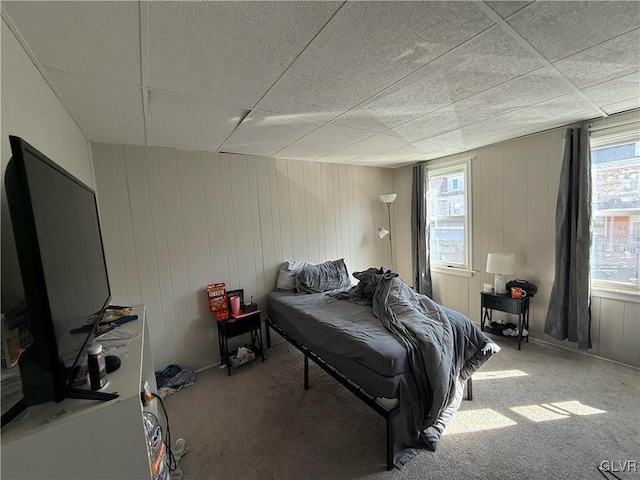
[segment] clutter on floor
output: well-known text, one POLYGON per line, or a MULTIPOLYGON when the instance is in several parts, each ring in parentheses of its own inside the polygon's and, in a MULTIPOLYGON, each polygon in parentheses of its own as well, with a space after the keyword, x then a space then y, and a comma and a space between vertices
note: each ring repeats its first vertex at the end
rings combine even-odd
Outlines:
MULTIPOLYGON (((488 327, 484 327, 491 333, 505 336, 516 337, 518 336, 518 326, 512 322, 504 323, 493 321, 488 327)), ((522 336, 524 337, 528 336, 528 329, 523 328, 522 332, 522 336)))
POLYGON ((192 385, 195 383, 195 372, 189 369, 183 368, 176 364, 172 364, 165 368, 163 371, 155 373, 158 390, 158 395, 163 398, 179 390, 184 387, 192 385))

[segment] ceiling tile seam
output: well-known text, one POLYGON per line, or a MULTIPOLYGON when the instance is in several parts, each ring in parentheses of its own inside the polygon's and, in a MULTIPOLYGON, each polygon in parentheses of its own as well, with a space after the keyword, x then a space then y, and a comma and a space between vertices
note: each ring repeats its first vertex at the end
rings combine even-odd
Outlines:
MULTIPOLYGON (((253 108, 246 105, 240 105, 232 103, 204 97, 197 96, 189 94, 181 93, 169 90, 165 90, 154 87, 145 86, 145 89, 149 91, 163 94, 171 96, 180 97, 201 101, 206 103, 224 106, 232 107, 245 110, 254 110, 253 108)), ((274 112, 269 113, 279 114, 280 113, 274 112)))
MULTIPOLYGON (((461 48, 478 36, 486 32, 495 27, 497 27, 495 23, 490 25, 486 28, 457 45, 453 47, 412 71, 373 94, 330 120, 327 122, 333 122, 351 111, 361 107, 361 106, 375 97, 382 94, 391 89, 399 83, 406 79, 410 76, 429 66, 434 62, 457 49, 461 48)), ((383 132, 375 132, 379 134, 383 132)))
MULTIPOLYGON (((353 143, 353 144, 338 149, 333 152, 317 157, 314 161, 320 160, 323 158, 338 152, 349 147, 365 141, 377 135, 384 135, 379 133, 366 138, 353 143)), ((411 142, 407 141, 408 143, 404 145, 396 146, 390 148, 386 150, 378 151, 375 155, 386 153, 394 149, 406 146, 411 142)), ((367 155, 362 155, 350 160, 353 161, 357 160, 366 156, 367 155)), ((404 140, 406 139, 401 139, 404 140)))
MULTIPOLYGON (((287 148, 308 136, 325 126, 339 127, 342 128, 356 130, 371 134, 369 136, 359 140, 354 141, 354 142, 336 149, 329 153, 324 155, 329 155, 342 149, 348 147, 372 137, 376 135, 376 133, 342 126, 323 123, 322 125, 310 132, 295 140, 286 146, 275 152, 271 155, 276 155, 287 148)), ((314 161, 322 156, 318 156, 311 160, 314 161)))
POLYGON ((527 4, 521 7, 507 16, 506 18, 505 16, 505 20, 512 17, 513 16, 520 12, 524 9, 530 7, 534 2, 535 4, 535 0, 528 2, 527 4))
POLYGON ((408 140, 414 142, 419 142, 430 143, 427 139, 446 134, 457 130, 475 125, 494 119, 498 118, 504 115, 510 114, 553 100, 560 98, 564 96, 572 95, 574 92, 568 92, 566 93, 560 94, 553 97, 542 100, 525 106, 514 108, 510 110, 505 111, 493 116, 482 119, 475 122, 456 127, 445 131, 439 132, 434 135, 415 140, 408 140))
POLYGON ((251 109, 248 109, 244 115, 240 118, 236 126, 226 137, 218 146, 216 149, 216 153, 235 153, 233 152, 225 152, 220 150, 224 146, 227 141, 233 134, 242 123, 252 111, 251 109))
POLYGON ((87 79, 98 80, 113 84, 130 87, 140 88, 142 87, 141 82, 135 82, 135 83, 98 76, 68 71, 55 68, 49 67, 43 65, 42 68, 56 73, 61 73, 67 75, 74 76, 87 79))
MULTIPOLYGON (((546 129, 529 133, 485 145, 476 145, 468 148, 452 147, 453 146, 447 147, 459 150, 458 152, 454 152, 450 154, 444 155, 447 156, 461 154, 499 144, 540 134, 563 128, 567 128, 580 126, 584 123, 593 122, 591 121, 601 120, 601 117, 594 117, 587 120, 575 122, 547 128, 546 129)), ((445 157, 437 157, 435 158, 428 159, 424 161, 437 160, 445 157)), ((491 136, 487 136, 477 140, 479 142, 491 136)), ((584 112, 591 111, 589 110, 584 110, 584 112)), ((505 132, 513 131, 516 129, 505 132)))
POLYGON ((484 1, 478 2, 473 2, 477 7, 485 12, 489 17, 493 19, 504 32, 508 34, 522 46, 547 66, 551 68, 556 75, 568 85, 587 102, 591 105, 593 109, 600 113, 605 118, 609 115, 597 105, 588 97, 567 77, 522 36, 509 24, 499 15, 484 1))
MULTIPOLYGON (((564 123, 559 125, 546 128, 543 130, 536 131, 500 141, 495 143, 501 143, 512 140, 550 131, 560 128, 568 128, 572 126, 578 126, 588 122, 601 119, 601 117, 594 117, 584 120, 576 121, 566 124, 564 123)), ((506 134, 528 127, 517 127, 504 131, 497 135, 506 134)), ((488 138, 494 137, 497 134, 491 134, 477 139, 475 142, 480 142, 488 138)), ((583 113, 590 112, 592 109, 585 109, 574 113, 573 115, 579 116, 583 113)), ((474 146, 470 149, 483 148, 478 146, 474 146)), ((537 125, 531 125, 531 128, 537 128, 537 125)), ((460 147, 452 147, 456 149, 460 147)), ((487 145, 494 145, 492 143, 487 145)))
MULTIPOLYGON (((382 155, 391 153, 391 154, 396 150, 398 150, 406 147, 409 145, 414 146, 414 145, 410 143, 410 144, 398 146, 393 148, 392 149, 385 152, 382 152, 378 154, 371 155, 372 157, 378 155, 382 155)), ((410 155, 405 158, 401 159, 402 160, 408 160, 413 158, 417 156, 424 155, 424 153, 417 153, 419 154, 410 155)), ((361 156, 356 159, 357 160, 362 158, 365 156, 361 156)), ((436 146, 438 145, 435 145, 431 144, 431 145, 436 146)))
POLYGON ((84 129, 80 125, 80 123, 76 117, 72 113, 64 100, 64 98, 55 87, 46 74, 45 70, 13 21, 4 8, 3 6, 1 9, 1 17, 7 27, 12 33, 25 53, 45 82, 49 87, 54 95, 58 100, 83 136, 86 141, 89 142, 88 136, 84 129))
POLYGON ((419 119, 440 111, 449 108, 474 97, 488 92, 493 89, 501 86, 546 68, 546 66, 542 66, 542 67, 526 72, 509 79, 496 84, 490 87, 467 96, 461 98, 453 103, 449 104, 413 118, 393 126, 379 133, 384 133, 392 131, 397 128, 419 119))
POLYGON ((144 139, 146 147, 150 147, 150 127, 149 104, 149 94, 146 88, 148 85, 148 78, 149 30, 148 26, 149 22, 149 10, 147 2, 138 1, 139 23, 140 60, 140 74, 142 90, 141 93, 142 108, 143 124, 145 139, 144 139))
MULTIPOLYGON (((597 83, 591 84, 583 88, 585 90, 595 87, 604 85, 606 83, 621 79, 622 78, 640 73, 640 68, 632 72, 628 72, 618 76, 611 78, 607 79, 597 83)), ((639 87, 640 89, 640 84, 639 87)))
POLYGON ((309 47, 313 43, 317 37, 327 26, 343 8, 346 5, 347 1, 343 1, 342 3, 330 17, 325 23, 312 37, 309 41, 301 50, 290 63, 282 72, 278 77, 271 85, 263 94, 254 104, 251 108, 255 108, 262 100, 274 87, 279 81, 309 47))
POLYGON ((553 62, 554 65, 559 62, 565 60, 574 56, 592 49, 611 41, 623 36, 640 29, 640 27, 636 27, 638 28, 633 28, 629 30, 618 35, 614 36, 588 47, 558 59, 553 62))

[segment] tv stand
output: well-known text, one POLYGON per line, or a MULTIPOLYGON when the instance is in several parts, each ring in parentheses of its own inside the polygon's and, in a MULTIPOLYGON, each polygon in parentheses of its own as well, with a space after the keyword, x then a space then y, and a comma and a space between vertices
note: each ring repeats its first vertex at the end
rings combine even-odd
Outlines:
POLYGON ((112 393, 96 391, 80 389, 68 389, 66 393, 67 398, 81 399, 90 400, 107 401, 112 400, 119 397, 119 394, 116 392, 112 393))
POLYGON ((119 369, 108 374, 108 389, 118 394, 94 391, 76 391, 81 398, 66 398, 58 403, 51 402, 27 408, 3 428, 1 437, 2 447, 1 464, 2 478, 27 478, 138 479, 151 480, 148 446, 143 421, 143 410, 150 411, 158 417, 158 409, 156 400, 148 407, 142 407, 140 395, 143 381, 148 381, 152 392, 157 391, 148 331, 143 306, 138 306, 133 309, 140 319, 127 323, 122 327, 134 332, 136 336, 127 347, 128 353, 121 356, 121 365, 119 369))

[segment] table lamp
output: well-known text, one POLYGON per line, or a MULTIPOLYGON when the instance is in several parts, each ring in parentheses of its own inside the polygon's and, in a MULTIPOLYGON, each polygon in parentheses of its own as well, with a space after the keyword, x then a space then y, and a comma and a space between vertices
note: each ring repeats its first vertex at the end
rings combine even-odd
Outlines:
POLYGON ((495 274, 494 287, 496 294, 507 294, 506 287, 505 275, 511 274, 515 274, 515 255, 508 253, 489 253, 487 256, 486 272, 495 274))

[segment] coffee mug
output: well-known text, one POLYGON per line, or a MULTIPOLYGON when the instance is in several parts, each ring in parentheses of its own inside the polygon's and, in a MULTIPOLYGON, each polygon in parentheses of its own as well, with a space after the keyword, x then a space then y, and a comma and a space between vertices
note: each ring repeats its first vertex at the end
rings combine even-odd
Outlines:
POLYGON ((511 290, 511 294, 512 298, 517 298, 515 299, 524 298, 527 296, 527 292, 521 288, 519 287, 512 287, 511 290))

